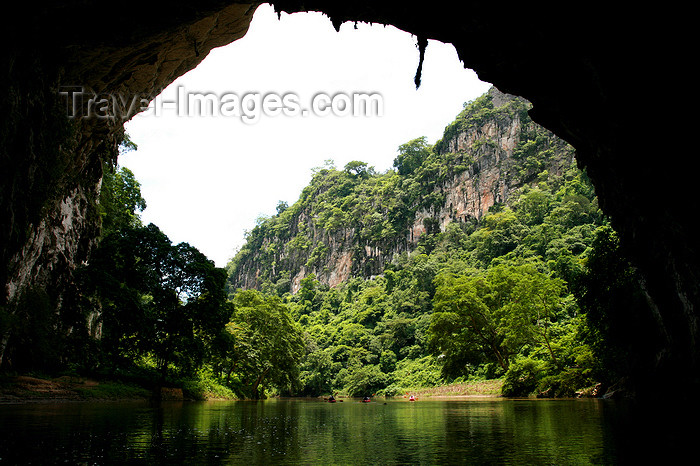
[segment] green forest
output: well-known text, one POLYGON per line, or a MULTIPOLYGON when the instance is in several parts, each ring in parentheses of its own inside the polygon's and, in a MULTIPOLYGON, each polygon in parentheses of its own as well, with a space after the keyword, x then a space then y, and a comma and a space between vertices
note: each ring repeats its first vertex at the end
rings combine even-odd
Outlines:
MULTIPOLYGON (((128 168, 107 165, 99 202, 103 233, 89 260, 78 268, 56 314, 56 298, 39 289, 28 291, 14 313, 0 313, 0 334, 9 335, 6 353, 12 371, 42 374, 80 374, 128 383, 178 386, 188 397, 261 398, 272 396, 398 396, 421 389, 463 382, 500 381, 503 396, 568 397, 591 393, 595 386, 609 386, 631 370, 633 339, 643 340, 647 323, 630 317, 644 301, 634 269, 624 258, 617 235, 599 208, 593 187, 585 173, 576 166, 568 146, 532 123, 521 99, 496 108, 488 94, 468 103, 435 144, 420 136, 399 146, 393 167, 381 172, 358 159, 338 169, 330 160, 313 171, 311 181, 292 206, 280 201, 275 216, 260 218, 227 268, 219 268, 189 243, 174 244, 155 224, 143 225, 139 215, 146 207, 138 181, 128 168), (517 146, 501 173, 515 189, 505 202, 496 202, 483 217, 456 218, 441 226, 436 213, 444 210, 448 182, 466 171, 476 175, 480 157, 496 142, 487 138, 476 139, 469 150, 451 152, 449 142, 458 134, 489 123, 504 124, 517 118, 522 124, 517 146), (354 254, 351 276, 331 286, 324 279, 340 251, 354 254), (419 213, 425 213, 423 232, 413 243, 407 239, 419 213), (618 328, 634 329, 622 340, 618 328), (294 282, 301 267, 310 272, 294 282)), ((126 136, 121 150, 138 149, 126 136)))

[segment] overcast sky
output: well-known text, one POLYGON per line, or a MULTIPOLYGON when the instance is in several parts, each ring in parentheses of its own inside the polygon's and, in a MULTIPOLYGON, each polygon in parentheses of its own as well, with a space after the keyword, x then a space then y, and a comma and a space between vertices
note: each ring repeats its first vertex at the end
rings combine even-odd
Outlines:
POLYGON ((172 99, 178 88, 191 92, 244 95, 259 93, 294 94, 303 108, 318 93, 379 93, 383 100, 382 116, 285 116, 262 116, 253 124, 233 116, 178 116, 176 111, 164 107, 159 115, 148 111, 126 123, 126 129, 139 150, 122 155, 118 163, 132 170, 142 185, 142 193, 148 205, 141 218, 159 226, 173 242, 189 242, 222 268, 244 242, 244 232, 253 228, 259 215, 272 215, 279 200, 293 204, 310 180, 311 170, 331 158, 339 169, 352 160, 363 160, 379 171, 390 169, 399 145, 423 135, 433 144, 466 103, 485 93, 491 85, 480 81, 474 72, 463 68, 452 45, 431 41, 427 47, 420 88, 416 90, 414 80, 419 55, 414 36, 389 26, 346 23, 337 33, 327 17, 317 13, 282 14, 280 20, 269 5, 262 5, 256 12, 246 37, 213 51, 198 67, 181 77, 163 92, 163 101, 172 99))

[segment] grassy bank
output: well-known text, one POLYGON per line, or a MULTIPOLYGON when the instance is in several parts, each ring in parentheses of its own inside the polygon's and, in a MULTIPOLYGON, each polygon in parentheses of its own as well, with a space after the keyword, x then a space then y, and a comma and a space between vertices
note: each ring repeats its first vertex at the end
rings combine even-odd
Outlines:
MULTIPOLYGON (((136 381, 110 380, 73 376, 50 377, 31 375, 0 375, 0 403, 43 401, 98 401, 143 400, 153 399, 154 393, 153 388, 146 383, 140 383, 136 381)), ((231 400, 238 399, 232 391, 203 374, 198 379, 181 381, 160 389, 160 395, 163 400, 231 400)), ((483 396, 500 396, 503 381, 499 379, 482 381, 455 383, 441 386, 406 389, 399 396, 413 395, 420 398, 483 396)))
POLYGON ((500 396, 503 383, 501 379, 490 380, 471 382, 463 382, 440 386, 419 388, 407 391, 408 395, 413 395, 420 398, 439 397, 472 396, 500 396))
MULTIPOLYGON (((125 382, 121 380, 110 380, 73 376, 50 377, 31 375, 6 375, 0 377, 0 403, 43 401, 97 401, 146 400, 154 398, 154 389, 146 383, 130 382, 125 382)), ((205 379, 181 381, 169 387, 160 387, 160 395, 162 400, 208 400, 235 399, 234 393, 224 387, 205 379)))
POLYGON ((141 386, 114 381, 99 381, 86 378, 71 376, 64 376, 52 378, 29 375, 22 375, 18 376, 0 376, 0 402, 42 401, 62 401, 147 399, 151 397, 151 391, 141 386))

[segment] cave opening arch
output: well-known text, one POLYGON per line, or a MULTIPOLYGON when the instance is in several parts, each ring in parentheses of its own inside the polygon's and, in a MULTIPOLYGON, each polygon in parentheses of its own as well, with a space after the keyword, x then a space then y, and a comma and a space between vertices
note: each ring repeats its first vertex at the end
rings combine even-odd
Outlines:
MULTIPOLYGON (((691 16, 681 10, 655 11, 612 7, 603 2, 555 7, 467 2, 459 7, 443 1, 423 8, 406 8, 404 3, 394 1, 338 3, 318 0, 309 2, 285 1, 272 2, 278 12, 321 11, 338 27, 348 21, 390 24, 423 40, 433 39, 454 45, 463 64, 503 91, 521 96, 533 103, 532 118, 577 148, 577 158, 594 182, 603 206, 644 278, 646 292, 667 338, 665 350, 648 364, 650 380, 673 380, 685 387, 697 387, 700 331, 698 321, 700 262, 692 212, 697 212, 694 173, 685 167, 693 152, 663 136, 677 132, 669 116, 683 105, 683 98, 648 97, 650 89, 684 89, 686 72, 670 51, 683 52, 689 30, 683 21, 691 16), (652 125, 658 137, 652 138, 643 130, 652 125)), ((2 124, 2 220, 3 304, 9 303, 24 286, 60 287, 72 267, 86 257, 97 231, 85 218, 101 177, 99 159, 114 156, 122 127, 82 123, 70 132, 60 121, 53 105, 57 88, 68 82, 82 82, 96 90, 151 95, 200 63, 210 50, 243 37, 257 3, 210 0, 193 5, 188 2, 123 3, 119 9, 89 1, 79 11, 66 4, 40 1, 17 6, 9 17, 20 18, 3 30, 7 52, 2 60, 3 106, 8 117, 2 124)))
POLYGON ((292 205, 313 172, 328 161, 340 169, 347 163, 359 159, 381 172, 391 168, 398 146, 423 135, 431 144, 441 138, 445 127, 464 107, 465 103, 486 93, 492 85, 480 81, 474 72, 463 67, 450 44, 430 43, 424 67, 424 81, 418 89, 413 82, 420 56, 415 37, 390 26, 346 23, 336 32, 327 16, 318 13, 277 15, 270 5, 259 6, 245 37, 212 51, 199 66, 177 79, 154 99, 149 108, 127 121, 123 127, 139 150, 123 153, 118 160, 144 182, 141 187, 149 207, 142 214, 146 223, 152 222, 197 246, 220 266, 226 265, 236 247, 240 247, 244 232, 254 227, 257 216, 273 215, 280 199, 292 205), (265 101, 269 98, 273 112, 265 111, 265 101), (188 219, 177 213, 181 211, 189 212, 188 219), (234 199, 246 199, 238 206, 234 199))

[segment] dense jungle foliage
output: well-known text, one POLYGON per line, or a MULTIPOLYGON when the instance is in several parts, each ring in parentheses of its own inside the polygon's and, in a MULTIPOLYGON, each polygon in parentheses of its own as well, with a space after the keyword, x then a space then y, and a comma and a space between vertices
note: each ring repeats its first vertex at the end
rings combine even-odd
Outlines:
POLYGON ((138 182, 128 169, 106 167, 100 205, 104 233, 90 261, 77 271, 74 287, 63 302, 62 321, 52 311, 51 298, 36 290, 27 294, 15 313, 2 313, 3 335, 9 335, 10 368, 48 373, 72 372, 182 386, 190 396, 222 396, 256 398, 272 395, 316 396, 340 393, 352 396, 403 394, 416 389, 463 381, 503 379, 503 395, 569 396, 598 384, 609 385, 630 370, 632 341, 620 338, 619 328, 629 325, 639 329, 637 338, 643 338, 644 323, 629 317, 643 303, 634 270, 623 258, 616 235, 599 209, 594 190, 585 173, 569 162, 557 175, 547 170, 562 143, 528 125, 503 176, 514 177, 521 186, 506 203, 494 205, 484 217, 455 219, 443 228, 430 217, 423 221, 425 231, 413 245, 406 238, 418 212, 437 212, 445 206, 444 182, 469 169, 490 140, 477 140, 470 151, 446 152, 448 138, 491 119, 529 118, 520 100, 504 110, 495 109, 487 95, 468 105, 434 146, 421 137, 400 146, 392 169, 380 173, 360 160, 337 170, 330 162, 317 170, 295 205, 279 204, 276 216, 260 219, 227 269, 220 269, 188 243, 174 244, 154 225, 142 225, 139 214, 145 207, 138 182), (353 249, 359 265, 348 279, 331 288, 312 272, 300 280, 296 293, 291 292, 297 267, 323 271, 329 267, 333 248, 353 249), (237 280, 254 264, 260 281, 255 290, 236 287, 237 280))
POLYGON ((353 395, 373 393, 391 395, 402 394, 415 388, 465 380, 505 377, 504 394, 515 394, 551 391, 555 395, 568 395, 595 384, 596 359, 587 338, 589 328, 576 298, 576 285, 587 272, 586 263, 597 241, 615 241, 597 207, 592 189, 583 174, 572 169, 555 184, 543 183, 524 189, 513 206, 498 206, 477 224, 450 223, 445 230, 425 234, 417 249, 396 256, 380 275, 372 278, 355 277, 333 288, 320 284, 313 274, 304 278, 297 293, 282 292, 274 285, 262 290, 269 295, 281 295, 291 315, 303 328, 306 348, 300 371, 298 394, 313 395, 338 391, 353 395))

